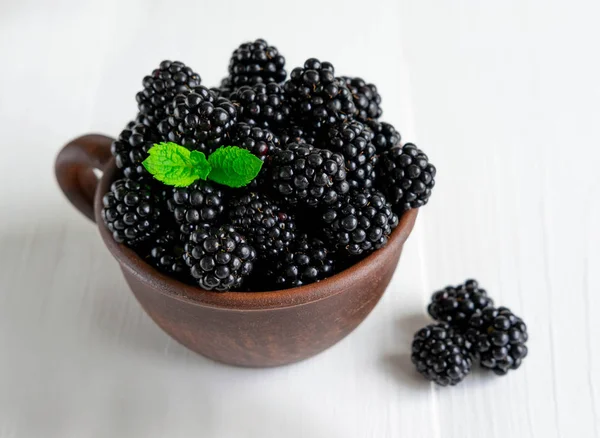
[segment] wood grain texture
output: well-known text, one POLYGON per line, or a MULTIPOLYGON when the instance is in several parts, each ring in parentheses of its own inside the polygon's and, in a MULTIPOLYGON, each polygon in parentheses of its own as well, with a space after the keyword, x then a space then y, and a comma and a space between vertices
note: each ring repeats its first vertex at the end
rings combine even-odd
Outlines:
POLYGON ((320 2, 309 0, 288 10, 280 1, 179 2, 179 14, 168 1, 43 1, 0 2, 0 125, 2 129, 0 183, 0 437, 268 437, 523 437, 600 438, 600 220, 599 130, 600 68, 597 58, 599 4, 591 1, 511 0, 503 2, 411 0, 370 2, 371 20, 359 0, 320 2), (207 85, 216 84, 226 72, 229 53, 242 40, 259 37, 274 41, 293 67, 313 55, 333 62, 340 74, 354 73, 378 84, 384 100, 384 119, 394 123, 406 139, 423 147, 440 169, 431 204, 423 210, 390 286, 373 312, 353 334, 324 353, 300 364, 269 370, 245 370, 219 365, 187 351, 158 329, 128 292, 116 262, 104 248, 96 230, 65 202, 53 179, 52 163, 59 147, 79 132, 103 132, 115 136, 135 113, 134 95, 143 77, 163 58, 180 59, 198 69, 207 85), (423 310, 431 290, 475 276, 501 302, 525 318, 531 330, 530 353, 521 370, 501 379, 477 372, 457 388, 434 388, 415 375, 409 360, 411 334, 428 321, 423 310), (257 36, 257 20, 271 23, 257 36))

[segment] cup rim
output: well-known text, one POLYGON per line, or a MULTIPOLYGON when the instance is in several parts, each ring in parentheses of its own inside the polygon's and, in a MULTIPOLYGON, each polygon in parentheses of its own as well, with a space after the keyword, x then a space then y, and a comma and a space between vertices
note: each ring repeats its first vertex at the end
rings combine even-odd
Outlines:
POLYGON ((110 232, 104 225, 101 214, 103 196, 109 189, 117 173, 117 168, 113 157, 105 168, 97 186, 94 198, 94 216, 101 236, 107 248, 123 269, 154 290, 164 295, 192 304, 208 307, 233 310, 262 310, 300 306, 325 299, 343 292, 360 278, 369 275, 401 249, 413 229, 419 209, 409 210, 400 216, 398 226, 392 233, 386 246, 375 251, 354 265, 332 276, 318 282, 294 288, 280 290, 249 292, 214 292, 181 282, 157 270, 146 262, 130 248, 114 241, 110 232))

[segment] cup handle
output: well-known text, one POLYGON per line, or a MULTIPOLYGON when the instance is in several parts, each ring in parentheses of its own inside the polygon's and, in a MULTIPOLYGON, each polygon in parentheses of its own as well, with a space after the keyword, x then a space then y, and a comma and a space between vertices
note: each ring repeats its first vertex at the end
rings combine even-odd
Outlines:
POLYGON ((111 158, 111 153, 110 149, 113 139, 102 135, 90 134, 76 138, 64 146, 57 156, 55 163, 55 173, 58 184, 65 195, 78 210, 95 223, 94 214, 94 195, 99 179, 93 171, 95 169, 102 171, 111 158))

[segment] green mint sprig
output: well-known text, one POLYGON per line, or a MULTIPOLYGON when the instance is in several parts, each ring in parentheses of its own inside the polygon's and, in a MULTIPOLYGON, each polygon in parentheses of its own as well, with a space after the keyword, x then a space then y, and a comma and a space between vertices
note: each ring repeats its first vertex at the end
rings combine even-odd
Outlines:
POLYGON ((220 184, 235 188, 246 186, 257 176, 263 165, 262 161, 247 150, 234 146, 224 146, 219 148, 207 158, 203 152, 191 151, 184 147, 171 142, 157 143, 148 150, 149 156, 141 163, 156 179, 167 185, 178 187, 185 187, 200 179, 213 181, 220 184))

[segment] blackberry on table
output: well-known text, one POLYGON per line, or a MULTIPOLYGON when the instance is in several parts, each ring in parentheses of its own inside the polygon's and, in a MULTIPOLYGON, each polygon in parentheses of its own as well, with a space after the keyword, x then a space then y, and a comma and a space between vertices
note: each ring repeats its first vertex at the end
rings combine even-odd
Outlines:
POLYGON ((249 124, 272 129, 287 124, 290 116, 290 108, 286 101, 286 97, 281 86, 272 82, 270 83, 261 83, 251 86, 243 86, 235 90, 229 97, 233 104, 237 107, 238 119, 249 124))
POLYGON ((224 225, 217 228, 201 229, 192 233, 188 241, 185 245, 185 254, 184 258, 192 276, 201 288, 208 290, 225 291, 238 288, 242 285, 245 278, 249 276, 253 268, 253 262, 256 257, 256 250, 246 242, 245 238, 230 225, 224 225))
POLYGON ((334 261, 331 253, 328 249, 326 244, 318 238, 310 237, 306 234, 302 234, 280 258, 275 260, 273 266, 269 266, 267 270, 267 278, 275 278, 275 284, 277 288, 281 289, 297 287, 319 281, 333 275, 334 271, 334 261))
POLYGON ((177 95, 167 108, 167 117, 159 123, 158 129, 166 141, 170 141, 185 146, 189 149, 198 150, 207 154, 211 153, 216 147, 221 146, 225 135, 237 121, 237 113, 235 107, 228 99, 217 97, 215 93, 203 86, 199 86, 191 93, 177 95))
POLYGON ((415 334, 412 346, 412 353, 411 358, 419 373, 429 380, 443 386, 455 385, 462 381, 470 372, 472 363, 468 350, 469 345, 465 338, 447 324, 440 323, 426 326, 415 334))
POLYGON ((155 126, 164 118, 166 106, 170 103, 177 94, 186 94, 194 90, 201 84, 201 80, 200 76, 182 62, 164 60, 157 69, 143 79, 143 90, 136 94, 139 110, 142 116, 143 123, 148 126, 155 126))
POLYGON ((361 78, 342 77, 341 79, 343 80, 353 96, 354 103, 357 109, 356 119, 364 122, 371 119, 377 119, 382 115, 382 110, 380 107, 381 101, 381 97, 377 91, 377 87, 373 84, 368 84, 361 78))
POLYGON ((401 136, 399 132, 397 132, 393 125, 385 122, 380 122, 377 120, 367 120, 366 124, 367 124, 374 134, 373 143, 375 146, 378 154, 380 154, 395 146, 399 145, 401 140, 401 136))
POLYGON ((123 175, 127 178, 137 179, 150 176, 142 164, 148 155, 148 150, 156 143, 160 141, 159 133, 154 129, 142 124, 138 117, 137 121, 130 122, 115 141, 111 145, 111 152, 115 159, 116 164, 118 168, 122 169, 123 175))
POLYGON ((433 294, 431 302, 428 307, 428 312, 435 320, 448 323, 453 326, 458 328, 465 329, 468 324, 470 317, 477 312, 493 305, 493 301, 488 296, 485 290, 480 288, 476 280, 468 280, 463 284, 455 287, 449 286, 433 294))
POLYGON ((173 188, 167 201, 167 209, 172 212, 175 220, 180 226, 180 230, 183 236, 188 235, 192 232, 197 230, 199 226, 203 226, 207 224, 214 224, 223 212, 225 204, 224 192, 217 186, 205 181, 198 181, 187 187, 173 188))
POLYGON ((377 191, 364 190, 357 192, 346 198, 340 200, 322 210, 322 219, 325 224, 324 232, 332 244, 337 248, 344 249, 351 255, 360 255, 380 248, 387 244, 390 234, 398 224, 398 216, 393 213, 390 205, 383 194, 377 191))
POLYGON ((492 370, 496 375, 505 375, 508 371, 518 369, 528 352, 526 344, 528 337, 526 324, 507 308, 503 307, 496 308, 488 307, 473 315, 470 319, 465 337, 472 345, 472 349, 482 367, 492 370))
POLYGON ((165 273, 181 278, 187 274, 187 269, 183 257, 184 251, 183 244, 179 239, 175 230, 168 230, 167 232, 152 239, 146 250, 145 258, 152 266, 165 273))
POLYGON ((264 194, 255 192, 249 192, 232 200, 229 207, 229 218, 232 225, 247 237, 249 243, 257 250, 259 257, 266 258, 273 258, 279 256, 295 240, 296 224, 294 217, 281 208, 279 204, 264 194))
POLYGON ((287 73, 285 69, 285 58, 278 51, 276 47, 270 46, 264 39, 258 39, 253 42, 249 42, 242 44, 234 51, 230 60, 229 69, 229 75, 233 88, 237 88, 245 85, 253 85, 259 83, 269 83, 271 82, 280 83, 285 80, 287 73))
POLYGON ((353 118, 356 112, 356 108, 351 92, 346 86, 343 80, 335 77, 334 68, 329 62, 322 62, 312 57, 306 61, 303 67, 297 67, 290 73, 290 78, 284 85, 284 89, 290 102, 293 117, 297 118, 302 124, 309 128, 317 129, 353 118))
POLYGON ((379 178, 379 185, 397 211, 401 213, 410 209, 424 206, 428 201, 435 183, 436 167, 429 162, 427 155, 410 142, 401 147, 395 147, 380 155, 379 178))
POLYGON ((290 143, 285 150, 276 151, 271 160, 271 176, 274 189, 290 204, 295 204, 299 203, 312 207, 325 204, 332 204, 349 191, 349 185, 346 179, 346 174, 343 156, 325 149, 319 149, 304 143, 290 143))
POLYGON ((112 232, 114 240, 119 243, 124 243, 130 246, 135 246, 149 239, 160 230, 160 214, 160 198, 152 190, 152 186, 146 180, 135 181, 131 179, 125 178, 117 180, 112 184, 109 192, 104 195, 102 217, 107 228, 112 232))
POLYGON ((375 182, 376 176, 375 170, 378 158, 376 154, 376 149, 372 142, 373 134, 371 130, 362 123, 357 121, 353 121, 342 125, 335 125, 328 131, 329 143, 328 148, 334 152, 340 153, 344 156, 347 173, 347 179, 352 189, 363 188, 372 188, 375 182))

